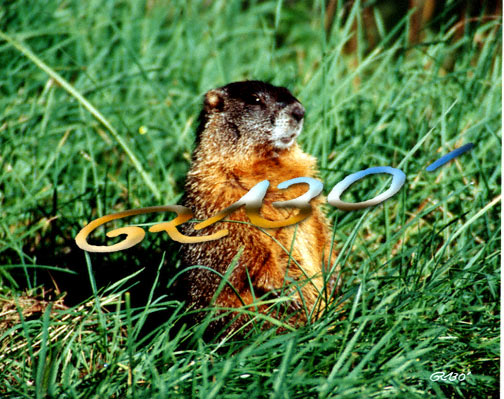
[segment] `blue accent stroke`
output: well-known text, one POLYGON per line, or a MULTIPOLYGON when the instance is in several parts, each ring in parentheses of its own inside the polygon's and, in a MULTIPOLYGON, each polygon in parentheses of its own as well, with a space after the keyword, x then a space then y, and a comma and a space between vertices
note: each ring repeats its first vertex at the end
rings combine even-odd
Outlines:
POLYGON ((435 171, 438 168, 451 160, 467 151, 471 150, 474 146, 474 144, 472 143, 468 143, 459 148, 456 149, 445 155, 439 159, 428 166, 427 166, 426 170, 429 172, 435 171))

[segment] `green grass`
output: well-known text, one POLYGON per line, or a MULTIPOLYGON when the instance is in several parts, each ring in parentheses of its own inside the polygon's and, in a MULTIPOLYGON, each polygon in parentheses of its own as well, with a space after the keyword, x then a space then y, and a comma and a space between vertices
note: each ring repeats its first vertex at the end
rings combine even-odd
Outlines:
MULTIPOLYGON (((330 398, 489 398, 497 396, 499 382, 501 115, 501 19, 466 25, 462 38, 454 40, 449 5, 419 44, 408 44, 408 22, 404 18, 394 32, 379 27, 378 47, 367 49, 360 33, 358 52, 344 53, 355 19, 362 28, 361 12, 355 7, 346 20, 338 15, 329 34, 324 31, 320 2, 250 1, 246 7, 240 1, 64 1, 4 1, 0 12, 0 395, 11 398, 73 397, 330 398), (201 341, 201 326, 183 327, 184 304, 176 300, 173 278, 180 270, 176 247, 166 236, 150 233, 138 247, 115 254, 84 254, 72 240, 85 224, 105 214, 133 208, 179 203, 193 145, 195 124, 206 90, 249 77, 289 87, 307 108, 305 127, 299 140, 304 150, 318 158, 325 194, 347 175, 375 165, 401 168, 408 177, 401 191, 382 205, 362 211, 346 212, 327 207, 345 277, 340 297, 317 322, 287 333, 254 330, 241 341, 201 341), (472 141, 474 149, 432 173, 424 169, 447 152, 472 141), (469 374, 464 382, 432 382, 429 376, 440 371, 469 374)), ((354 185, 342 198, 352 202, 373 197, 388 178, 376 175, 354 185)), ((170 219, 170 214, 132 219, 147 224, 170 219)))

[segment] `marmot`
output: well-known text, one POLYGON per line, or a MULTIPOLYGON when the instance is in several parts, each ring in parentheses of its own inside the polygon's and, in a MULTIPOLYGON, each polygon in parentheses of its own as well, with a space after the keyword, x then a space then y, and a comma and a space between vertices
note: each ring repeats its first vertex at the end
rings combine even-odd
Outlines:
MULTIPOLYGON (((196 144, 186 182, 183 205, 192 210, 195 219, 204 221, 239 200, 257 183, 267 179, 270 184, 261 208, 261 216, 272 221, 284 220, 298 213, 299 209, 274 207, 271 203, 298 197, 307 191, 307 184, 296 184, 284 190, 277 189, 279 183, 296 177, 314 177, 317 173, 315 159, 301 150, 295 140, 303 127, 304 107, 287 89, 259 81, 243 81, 229 84, 206 93, 197 131, 196 144)), ((193 268, 186 272, 183 287, 188 303, 192 308, 201 309, 210 306, 236 308, 251 304, 265 294, 277 295, 281 291, 292 298, 286 313, 298 312, 287 321, 295 325, 314 319, 324 307, 326 298, 331 293, 337 273, 332 273, 331 283, 325 280, 336 257, 331 245, 331 230, 321 208, 322 198, 318 197, 310 202, 313 210, 311 216, 298 224, 280 228, 263 230, 248 223, 220 222, 196 232, 188 222, 183 232, 188 235, 208 235, 226 228, 230 234, 218 240, 195 244, 184 244, 182 248, 182 263, 184 267, 198 265, 213 269, 223 276, 242 246, 243 252, 229 278, 234 290, 227 284, 213 303, 209 304, 221 280, 218 275, 205 268, 193 268)), ((207 328, 211 335, 226 326, 226 331, 235 330, 251 318, 245 315, 229 314, 218 319, 207 328)), ((228 216, 226 220, 249 222, 245 210, 243 206, 228 216)), ((267 312, 267 304, 258 307, 261 312, 267 312)), ((247 310, 252 311, 258 306, 249 306, 247 310)), ((272 316, 279 317, 278 311, 272 316)))

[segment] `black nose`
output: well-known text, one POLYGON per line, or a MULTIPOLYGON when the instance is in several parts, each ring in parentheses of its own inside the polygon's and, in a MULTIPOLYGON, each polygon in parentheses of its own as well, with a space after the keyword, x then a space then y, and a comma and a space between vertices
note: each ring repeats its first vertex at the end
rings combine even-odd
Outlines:
POLYGON ((301 104, 297 103, 295 104, 294 104, 292 109, 291 112, 292 117, 298 122, 302 120, 304 116, 305 112, 304 108, 301 104))

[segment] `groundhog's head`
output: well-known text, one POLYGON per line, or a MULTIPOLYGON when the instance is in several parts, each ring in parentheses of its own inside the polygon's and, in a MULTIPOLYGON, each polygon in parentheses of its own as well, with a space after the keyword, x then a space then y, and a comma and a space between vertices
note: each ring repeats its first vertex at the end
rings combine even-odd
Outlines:
POLYGON ((209 91, 205 96, 204 106, 200 128, 198 132, 198 140, 202 140, 205 134, 214 136, 205 138, 221 143, 225 149, 232 148, 233 151, 242 151, 255 150, 259 148, 276 151, 287 149, 294 143, 303 126, 304 108, 298 100, 285 87, 277 87, 261 81, 243 81, 229 84, 223 87, 209 91))

